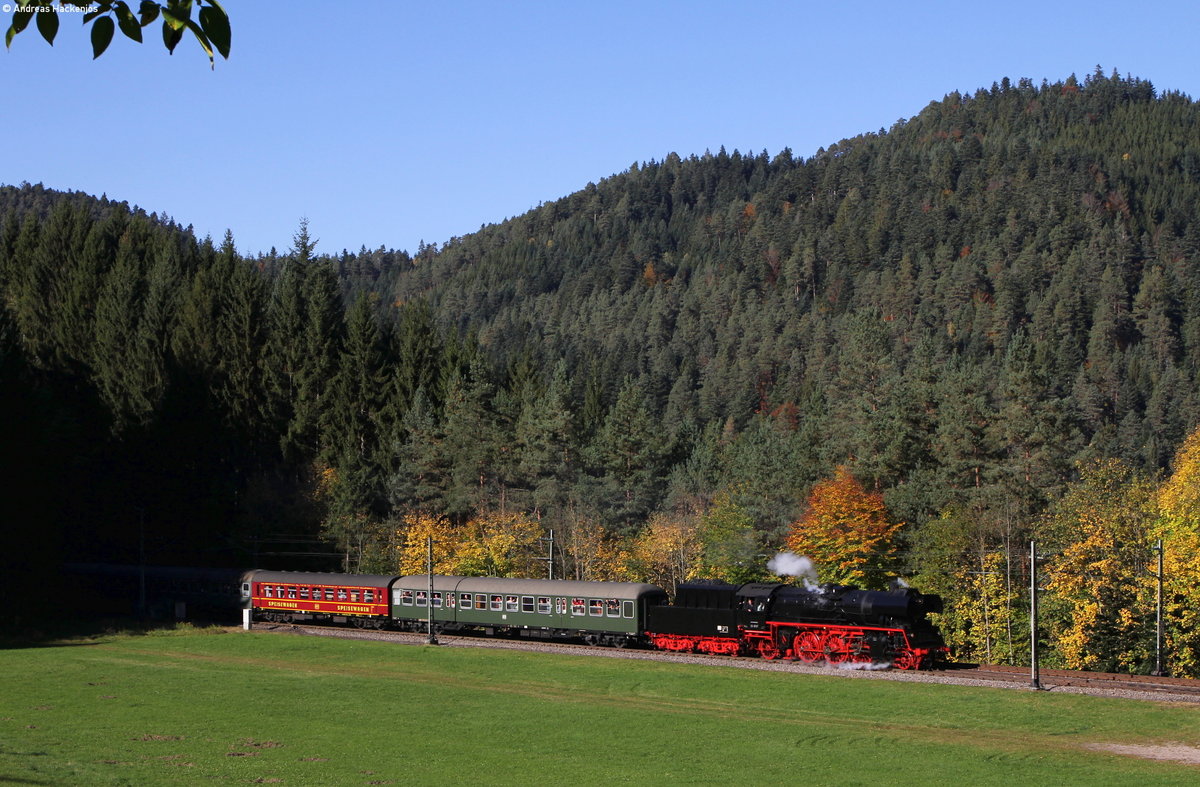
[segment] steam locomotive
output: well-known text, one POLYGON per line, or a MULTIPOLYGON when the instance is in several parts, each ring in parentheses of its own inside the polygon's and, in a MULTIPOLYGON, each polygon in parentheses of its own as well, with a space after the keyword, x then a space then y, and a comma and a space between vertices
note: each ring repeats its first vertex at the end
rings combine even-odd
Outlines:
POLYGON ((811 663, 888 665, 901 669, 932 669, 944 664, 949 652, 940 634, 926 616, 943 610, 942 598, 908 589, 885 592, 832 584, 802 587, 773 583, 753 583, 738 585, 705 582, 678 585, 675 604, 648 609, 645 635, 649 644, 658 649, 735 655, 756 653, 766 659, 789 658, 811 663))

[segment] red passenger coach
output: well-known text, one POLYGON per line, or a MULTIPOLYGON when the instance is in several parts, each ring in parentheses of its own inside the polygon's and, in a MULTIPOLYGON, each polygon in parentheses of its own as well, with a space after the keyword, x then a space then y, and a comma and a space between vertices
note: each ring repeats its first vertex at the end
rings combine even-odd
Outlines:
POLYGON ((301 622, 308 621, 346 623, 362 628, 382 628, 389 620, 389 587, 395 576, 266 571, 256 571, 251 578, 252 607, 254 619, 275 622, 301 622))

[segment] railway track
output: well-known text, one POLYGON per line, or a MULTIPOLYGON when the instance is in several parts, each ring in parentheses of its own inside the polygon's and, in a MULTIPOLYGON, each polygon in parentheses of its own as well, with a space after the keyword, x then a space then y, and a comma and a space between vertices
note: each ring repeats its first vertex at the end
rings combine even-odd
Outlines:
MULTIPOLYGON (((888 669, 865 671, 779 660, 767 661, 755 656, 738 657, 675 653, 651 650, 621 649, 570 642, 522 638, 501 638, 442 633, 437 636, 438 643, 445 646, 532 650, 570 654, 681 662, 811 674, 839 675, 926 682, 968 684, 991 683, 1013 689, 1031 689, 1029 668, 1001 665, 952 665, 945 670, 928 672, 901 671, 888 669)), ((1042 669, 1039 674, 1041 687, 1049 691, 1064 689, 1073 692, 1136 698, 1191 702, 1200 702, 1200 681, 1181 678, 1092 673, 1063 670, 1042 669)), ((416 645, 426 643, 426 634, 419 633, 275 623, 255 623, 255 630, 273 632, 357 639, 368 639, 416 645)))
MULTIPOLYGON (((1039 669, 1039 682, 1043 688, 1049 689, 1069 687, 1087 689, 1141 692, 1191 697, 1200 703, 1200 680, 1162 676, 1129 675, 1052 669, 1039 669)), ((1004 665, 979 665, 972 668, 959 669, 953 671, 978 680, 1022 683, 1033 688, 1029 668, 1004 665)))

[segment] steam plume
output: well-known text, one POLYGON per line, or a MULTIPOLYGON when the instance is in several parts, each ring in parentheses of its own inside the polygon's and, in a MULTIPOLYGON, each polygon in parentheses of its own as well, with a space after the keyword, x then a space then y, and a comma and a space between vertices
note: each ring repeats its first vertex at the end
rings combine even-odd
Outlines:
POLYGON ((809 558, 788 552, 780 552, 766 564, 768 569, 778 576, 789 576, 801 578, 806 588, 810 590, 819 592, 820 588, 817 584, 817 572, 813 563, 809 558))

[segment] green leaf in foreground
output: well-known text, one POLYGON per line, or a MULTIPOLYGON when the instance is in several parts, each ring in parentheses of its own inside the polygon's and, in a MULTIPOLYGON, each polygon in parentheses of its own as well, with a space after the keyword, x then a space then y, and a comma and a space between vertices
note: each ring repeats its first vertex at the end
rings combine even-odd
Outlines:
POLYGON ((105 16, 97 19, 93 24, 90 36, 93 50, 93 59, 98 58, 107 48, 114 37, 115 27, 113 20, 109 17, 105 16))
POLYGON ((121 30, 127 37, 140 43, 143 41, 141 31, 141 26, 131 10, 125 2, 118 2, 115 6, 118 23, 121 30))
POLYGON ((228 59, 230 50, 231 36, 231 30, 228 18, 223 10, 216 6, 206 6, 200 9, 199 16, 200 25, 209 40, 215 48, 224 58, 228 59))
POLYGON ((52 46, 59 28, 59 19, 55 10, 51 9, 49 10, 42 10, 37 13, 37 28, 45 40, 52 46))

